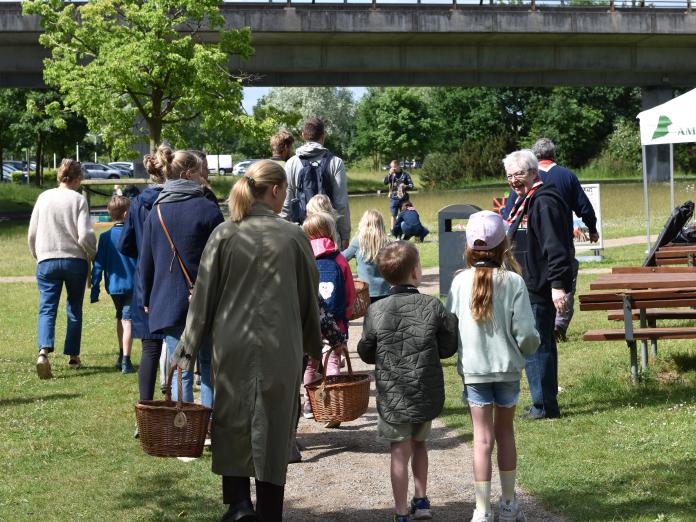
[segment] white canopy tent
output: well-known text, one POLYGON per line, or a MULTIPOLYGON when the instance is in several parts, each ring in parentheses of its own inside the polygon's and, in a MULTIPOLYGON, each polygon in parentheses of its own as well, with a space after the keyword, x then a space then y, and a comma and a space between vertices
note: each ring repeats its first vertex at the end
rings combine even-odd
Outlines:
POLYGON ((670 184, 671 208, 675 209, 674 191, 673 143, 681 143, 696 142, 696 88, 682 95, 660 105, 640 113, 636 116, 640 121, 640 130, 642 150, 644 195, 646 215, 647 242, 650 244, 650 221, 646 157, 646 146, 668 144, 670 145, 670 184))

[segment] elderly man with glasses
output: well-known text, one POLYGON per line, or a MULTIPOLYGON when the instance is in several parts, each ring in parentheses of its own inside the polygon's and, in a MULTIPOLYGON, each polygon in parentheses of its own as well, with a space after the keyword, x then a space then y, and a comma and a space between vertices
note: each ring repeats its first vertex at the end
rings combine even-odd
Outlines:
POLYGON ((572 256, 573 250, 567 217, 568 207, 555 190, 541 181, 538 174, 538 162, 531 150, 519 150, 508 155, 503 161, 508 183, 517 196, 517 200, 508 218, 508 235, 513 241, 516 230, 526 217, 527 227, 527 248, 521 263, 541 343, 536 353, 527 357, 526 372, 533 404, 526 414, 532 419, 557 418, 560 414, 557 398, 558 386, 557 351, 554 329, 556 313, 565 311, 568 306, 568 293, 571 289, 573 276, 572 267, 572 256))

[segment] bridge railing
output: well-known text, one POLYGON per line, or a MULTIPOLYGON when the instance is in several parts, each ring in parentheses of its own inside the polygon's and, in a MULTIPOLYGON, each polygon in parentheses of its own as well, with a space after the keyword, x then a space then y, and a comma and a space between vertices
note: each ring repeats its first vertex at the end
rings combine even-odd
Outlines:
POLYGON ((460 7, 482 6, 489 7, 527 7, 533 10, 546 7, 576 9, 599 8, 605 8, 611 11, 618 9, 660 9, 683 10, 690 12, 696 0, 225 0, 225 3, 253 4, 300 5, 316 4, 323 5, 340 4, 361 5, 377 7, 383 5, 429 5, 436 6, 449 5, 455 8, 460 7))

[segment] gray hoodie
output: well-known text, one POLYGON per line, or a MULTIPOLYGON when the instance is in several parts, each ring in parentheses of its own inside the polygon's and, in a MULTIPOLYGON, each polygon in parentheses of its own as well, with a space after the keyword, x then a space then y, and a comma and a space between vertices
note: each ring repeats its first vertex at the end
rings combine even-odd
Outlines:
MULTIPOLYGON (((350 239, 351 226, 350 221, 350 213, 348 203, 347 182, 345 166, 341 158, 333 156, 330 161, 328 172, 334 182, 333 191, 335 208, 339 216, 337 224, 338 232, 341 239, 346 241, 350 239)), ((289 220, 291 211, 291 202, 296 196, 296 189, 298 177, 302 169, 301 159, 312 158, 329 152, 324 146, 316 142, 307 142, 296 150, 296 155, 289 159, 285 166, 288 184, 287 195, 280 216, 289 220)))

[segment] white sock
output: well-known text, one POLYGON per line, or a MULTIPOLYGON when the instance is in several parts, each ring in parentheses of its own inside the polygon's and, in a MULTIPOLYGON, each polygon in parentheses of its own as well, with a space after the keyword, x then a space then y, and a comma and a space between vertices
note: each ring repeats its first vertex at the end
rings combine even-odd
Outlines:
POLYGON ((475 481, 474 484, 476 504, 476 509, 483 512, 487 513, 491 513, 490 493, 491 489, 491 481, 475 481))
POLYGON ((500 470, 499 473, 502 492, 502 497, 505 502, 511 503, 514 498, 516 475, 516 470, 504 471, 500 470))

